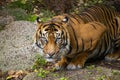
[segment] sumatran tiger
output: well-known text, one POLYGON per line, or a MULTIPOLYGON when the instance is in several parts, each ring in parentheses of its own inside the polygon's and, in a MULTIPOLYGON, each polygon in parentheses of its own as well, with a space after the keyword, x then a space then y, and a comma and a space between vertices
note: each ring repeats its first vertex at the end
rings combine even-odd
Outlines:
POLYGON ((56 16, 45 22, 40 21, 39 16, 37 19, 37 29, 34 36, 34 43, 39 47, 41 55, 44 56, 47 61, 55 63, 55 68, 58 69, 76 69, 83 68, 87 60, 94 59, 104 58, 108 60, 116 60, 120 58, 120 18, 118 13, 112 9, 106 6, 92 6, 80 12, 80 14, 65 14, 56 16))

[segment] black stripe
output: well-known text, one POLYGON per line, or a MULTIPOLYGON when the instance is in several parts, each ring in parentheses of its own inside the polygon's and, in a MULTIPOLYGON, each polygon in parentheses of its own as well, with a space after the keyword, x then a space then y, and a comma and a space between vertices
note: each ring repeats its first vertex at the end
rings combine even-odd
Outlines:
POLYGON ((94 29, 96 29, 95 25, 93 24, 91 24, 94 29))
POLYGON ((115 18, 115 24, 116 22, 115 26, 117 29, 115 30, 118 30, 119 25, 118 22, 117 18, 115 18))
POLYGON ((82 39, 81 38, 82 42, 82 47, 81 51, 84 51, 84 40, 82 39))
POLYGON ((56 27, 60 28, 60 26, 56 24, 51 24, 54 26, 58 26, 56 27))
POLYGON ((43 28, 47 27, 49 24, 47 24, 43 26, 43 28))
POLYGON ((42 33, 40 29, 40 33, 39 31, 41 37, 42 37, 42 33))
POLYGON ((92 39, 90 39, 90 47, 89 51, 91 49, 92 45, 92 39))
POLYGON ((72 50, 72 47, 70 46, 68 47, 70 48, 67 54, 70 54, 72 50))
POLYGON ((35 45, 36 43, 36 47, 37 46, 42 49, 43 49, 40 44, 39 45, 36 41, 35 45))
POLYGON ((92 47, 92 39, 90 39, 90 47, 86 50, 89 51, 90 51, 92 47))
MULTIPOLYGON (((77 16, 79 16, 77 14, 75 15, 69 14, 70 17, 74 19, 79 23, 80 23, 80 21, 77 16)), ((74 23, 75 25, 74 21, 70 20, 74 23)))
POLYGON ((74 36, 76 43, 76 53, 78 50, 78 43, 77 36, 76 38, 75 32, 72 26, 70 26, 72 29, 74 36))
POLYGON ((111 40, 111 38, 109 32, 108 32, 104 35, 106 35, 104 41, 105 39, 106 47, 106 52, 107 54, 112 46, 111 43, 112 38, 111 40))

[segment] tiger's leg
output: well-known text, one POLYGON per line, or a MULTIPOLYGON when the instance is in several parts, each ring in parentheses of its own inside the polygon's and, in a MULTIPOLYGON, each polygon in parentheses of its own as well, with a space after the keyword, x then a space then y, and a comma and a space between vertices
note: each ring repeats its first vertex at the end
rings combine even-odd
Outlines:
POLYGON ((118 60, 120 59, 120 50, 118 51, 117 51, 113 53, 109 54, 105 56, 105 60, 109 61, 118 60))
POLYGON ((60 61, 58 61, 55 65, 55 69, 59 70, 60 69, 64 69, 66 67, 67 63, 67 58, 63 56, 62 56, 60 61))
POLYGON ((87 61, 88 57, 88 53, 84 52, 82 54, 81 52, 78 56, 77 54, 77 57, 72 60, 67 66, 67 69, 76 69, 83 68, 86 61, 87 61))

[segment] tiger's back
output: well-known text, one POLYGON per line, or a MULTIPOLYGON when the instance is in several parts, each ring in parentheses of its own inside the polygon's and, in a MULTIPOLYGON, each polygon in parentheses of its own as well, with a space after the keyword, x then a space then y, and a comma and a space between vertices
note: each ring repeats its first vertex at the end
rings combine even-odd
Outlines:
POLYGON ((99 55, 101 54, 102 56, 104 52, 105 56, 108 52, 111 53, 113 49, 111 48, 115 48, 115 44, 113 44, 117 42, 115 42, 117 38, 118 42, 120 40, 119 37, 120 36, 119 33, 120 32, 119 29, 120 27, 118 19, 117 21, 117 16, 119 15, 116 11, 106 6, 92 6, 82 11, 80 14, 76 15, 72 14, 74 15, 71 14, 67 16, 71 18, 71 23, 73 22, 73 24, 71 24, 73 28, 75 30, 73 30, 75 34, 75 36, 80 35, 80 31, 78 30, 82 27, 79 27, 80 25, 83 26, 88 23, 92 22, 96 21, 94 22, 99 22, 105 25, 104 27, 106 27, 106 31, 104 36, 104 40, 102 41, 101 39, 101 44, 99 44, 97 50, 98 48, 97 52, 95 50, 95 54, 98 53, 99 55), (74 22, 75 22, 77 23, 74 24, 74 22), (79 26, 76 25, 80 24, 79 25, 79 26), (102 44, 103 43, 105 44, 102 44))

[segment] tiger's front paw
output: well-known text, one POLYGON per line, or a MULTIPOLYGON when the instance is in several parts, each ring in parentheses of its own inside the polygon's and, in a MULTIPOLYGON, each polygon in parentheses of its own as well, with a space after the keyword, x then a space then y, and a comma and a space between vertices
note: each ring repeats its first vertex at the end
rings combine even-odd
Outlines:
POLYGON ((78 63, 71 63, 67 65, 67 69, 70 70, 80 69, 83 68, 83 65, 78 63))
POLYGON ((67 63, 66 56, 65 58, 64 56, 60 58, 62 59, 55 64, 55 69, 57 70, 64 69, 66 67, 67 63))
POLYGON ((63 63, 59 62, 55 64, 55 69, 57 70, 61 70, 65 68, 66 64, 67 63, 63 63))
POLYGON ((55 64, 55 69, 58 70, 63 69, 63 66, 58 63, 55 64))

